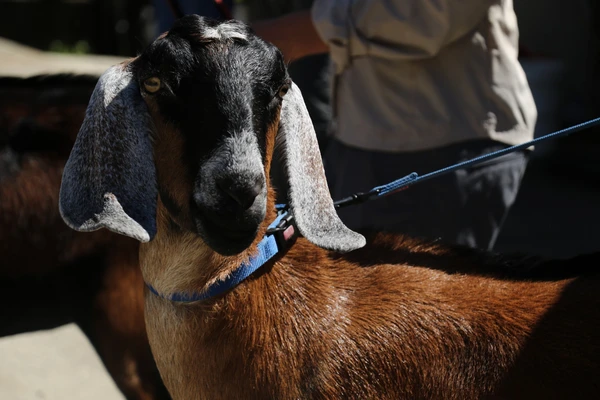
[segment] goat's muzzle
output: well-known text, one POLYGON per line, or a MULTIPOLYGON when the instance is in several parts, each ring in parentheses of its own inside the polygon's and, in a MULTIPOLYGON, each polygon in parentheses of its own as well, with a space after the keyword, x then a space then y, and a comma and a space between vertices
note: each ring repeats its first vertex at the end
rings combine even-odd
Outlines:
POLYGON ((267 191, 266 177, 257 144, 247 137, 250 133, 234 136, 222 145, 201 167, 195 183, 191 210, 198 233, 215 251, 225 255, 236 254, 247 248, 255 239, 258 229, 266 215, 267 191))
POLYGON ((191 208, 196 228, 199 233, 211 248, 220 253, 226 255, 236 254, 247 248, 255 239, 258 229, 266 214, 266 193, 264 179, 258 183, 253 178, 252 183, 240 182, 224 185, 217 180, 208 185, 213 187, 207 191, 206 185, 200 184, 200 190, 195 191, 193 204, 191 208))

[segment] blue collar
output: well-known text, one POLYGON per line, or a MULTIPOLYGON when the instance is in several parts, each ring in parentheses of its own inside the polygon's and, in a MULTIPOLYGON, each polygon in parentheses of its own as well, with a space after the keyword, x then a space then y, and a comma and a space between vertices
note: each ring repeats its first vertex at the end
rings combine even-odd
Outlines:
POLYGON ((274 221, 270 224, 264 238, 257 244, 258 253, 247 261, 243 263, 224 280, 215 282, 203 292, 199 293, 174 293, 166 295, 159 293, 153 286, 148 283, 145 284, 153 294, 164 299, 180 303, 187 303, 200 301, 217 296, 235 287, 264 265, 277 254, 286 250, 297 236, 297 229, 293 223, 293 217, 288 211, 282 211, 274 221))

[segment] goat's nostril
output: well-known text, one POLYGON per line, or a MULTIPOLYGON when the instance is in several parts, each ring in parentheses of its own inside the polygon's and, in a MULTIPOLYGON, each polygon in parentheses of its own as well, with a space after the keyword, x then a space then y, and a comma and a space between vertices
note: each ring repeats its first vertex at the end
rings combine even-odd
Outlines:
POLYGON ((252 182, 234 182, 228 179, 225 179, 217 181, 217 187, 236 202, 241 208, 245 210, 251 207, 257 197, 263 189, 262 181, 258 179, 252 182))

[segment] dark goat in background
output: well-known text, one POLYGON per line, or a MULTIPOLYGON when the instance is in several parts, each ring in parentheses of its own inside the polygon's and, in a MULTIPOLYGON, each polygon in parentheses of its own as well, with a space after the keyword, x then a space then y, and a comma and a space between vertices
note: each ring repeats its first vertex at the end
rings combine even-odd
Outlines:
POLYGON ((143 317, 143 283, 138 263, 138 244, 134 241, 105 231, 87 235, 70 230, 61 219, 58 210, 58 195, 62 171, 81 124, 90 95, 97 81, 95 77, 58 75, 29 78, 0 78, 0 261, 0 297, 1 311, 0 336, 54 327, 71 322, 76 322, 90 340, 117 385, 128 399, 148 400, 169 398, 160 379, 150 352, 143 317))
POLYGON ((138 58, 109 69, 100 79, 63 176, 60 198, 61 215, 72 228, 88 231, 105 227, 147 243, 140 246, 140 263, 144 278, 161 296, 146 290, 146 318, 151 346, 164 382, 175 399, 585 399, 598 398, 600 366, 600 254, 559 261, 511 258, 384 234, 370 238, 366 247, 343 255, 326 250, 349 251, 364 246, 364 238, 341 225, 329 196, 314 131, 298 88, 290 81, 280 52, 254 35, 246 25, 232 21, 223 23, 188 15, 146 49, 138 58), (186 305, 166 299, 173 294, 200 293, 232 272, 251 256, 275 214, 269 171, 276 140, 280 143, 290 187, 290 206, 302 237, 284 254, 278 255, 245 281, 224 294, 186 305))

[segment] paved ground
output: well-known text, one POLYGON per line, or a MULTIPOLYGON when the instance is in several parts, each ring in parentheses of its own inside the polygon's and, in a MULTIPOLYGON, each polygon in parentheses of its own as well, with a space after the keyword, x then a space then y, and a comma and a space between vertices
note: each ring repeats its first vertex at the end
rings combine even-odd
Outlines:
POLYGON ((0 76, 14 76, 23 77, 48 73, 71 73, 76 72, 82 74, 100 75, 109 67, 123 61, 123 57, 88 55, 60 54, 41 51, 0 37, 0 76))
POLYGON ((113 383, 87 339, 75 325, 68 325, 56 329, 7 337, 0 340, 0 399, 5 400, 123 400, 124 398, 113 383))

